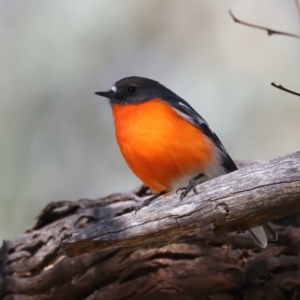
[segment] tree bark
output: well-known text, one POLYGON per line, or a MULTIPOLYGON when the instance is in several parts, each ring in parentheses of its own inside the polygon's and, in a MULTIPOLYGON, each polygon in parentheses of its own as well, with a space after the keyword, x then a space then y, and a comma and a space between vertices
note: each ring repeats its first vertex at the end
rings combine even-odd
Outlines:
POLYGON ((248 234, 225 233, 237 228, 243 229, 299 211, 299 188, 300 152, 265 163, 260 163, 219 178, 201 185, 201 194, 187 198, 180 202, 176 196, 157 200, 136 214, 127 212, 131 206, 140 204, 147 197, 147 190, 143 188, 127 194, 116 194, 97 200, 82 199, 76 202, 64 201, 50 203, 40 214, 35 225, 23 234, 9 241, 4 241, 0 254, 0 299, 8 300, 63 299, 106 299, 221 299, 300 299, 299 249, 300 231, 299 227, 300 219, 297 214, 277 221, 274 227, 280 237, 277 243, 270 243, 266 251, 257 248, 248 234), (215 223, 216 233, 225 234, 217 238, 212 235, 211 221, 215 223), (145 220, 148 220, 150 234, 144 233, 145 220), (169 222, 158 227, 162 215, 169 222), (140 235, 130 231, 134 224, 139 229, 140 235), (104 227, 109 228, 110 232, 92 232, 104 227), (62 244, 67 254, 74 257, 66 257, 60 247, 63 238, 62 244), (179 225, 173 226, 175 215, 178 219, 179 225), (110 249, 94 252, 99 247, 110 249), (131 228, 124 220, 133 224, 131 228), (206 213, 195 216, 201 211, 206 213), (211 206, 212 212, 207 211, 211 206), (120 227, 116 227, 117 221, 120 227))
POLYGON ((125 209, 122 216, 104 221, 75 232, 70 237, 63 239, 62 246, 68 256, 73 256, 88 252, 119 247, 124 247, 128 249, 145 248, 167 245, 178 237, 211 224, 215 225, 214 231, 217 236, 234 231, 244 231, 248 229, 292 214, 300 211, 300 151, 270 161, 256 164, 206 182, 198 186, 199 195, 193 195, 183 201, 179 201, 179 195, 172 196, 153 203, 148 207, 136 212, 128 213, 130 208, 125 209))

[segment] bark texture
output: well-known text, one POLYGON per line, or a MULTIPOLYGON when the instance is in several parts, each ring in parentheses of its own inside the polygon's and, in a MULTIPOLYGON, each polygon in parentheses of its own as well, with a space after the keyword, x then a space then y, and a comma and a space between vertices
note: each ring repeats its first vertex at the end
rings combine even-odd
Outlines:
POLYGON ((231 231, 244 231, 248 229, 292 214, 300 211, 300 151, 269 161, 256 164, 206 182, 198 186, 199 195, 193 195, 183 201, 179 201, 179 195, 174 195, 154 202, 148 207, 142 209, 135 214, 134 212, 124 211, 122 216, 104 221, 75 232, 70 237, 63 239, 62 246, 68 256, 72 256, 101 249, 108 249, 122 246, 128 249, 145 248, 168 245, 173 240, 196 229, 204 227, 210 224, 215 224, 214 233, 219 236, 231 231))
MULTIPOLYGON (((169 206, 159 206, 163 201, 158 200, 140 212, 128 214, 129 207, 140 204, 145 198, 147 190, 143 188, 127 194, 117 194, 97 200, 82 199, 76 202, 66 201, 50 203, 40 214, 35 225, 25 233, 9 241, 4 241, 0 254, 0 299, 8 300, 63 299, 106 299, 221 299, 300 299, 300 259, 299 255, 300 239, 300 218, 297 214, 275 222, 275 228, 279 236, 278 242, 270 244, 265 251, 257 248, 247 233, 241 234, 229 233, 218 238, 212 237, 212 225, 208 223, 200 229, 192 227, 181 235, 177 233, 166 237, 167 244, 162 238, 154 239, 150 236, 150 243, 124 244, 124 248, 114 247, 97 252, 91 247, 88 239, 85 250, 93 252, 71 257, 66 257, 61 249, 61 238, 69 248, 65 247, 67 254, 74 255, 84 251, 81 245, 79 251, 74 243, 70 242, 74 237, 74 232, 90 232, 90 228, 106 223, 111 224, 120 218, 128 218, 135 222, 142 214, 146 218, 148 213, 155 217, 154 211, 158 206, 160 211, 169 206), (159 250, 154 246, 167 245, 159 250), (148 245, 149 249, 138 249, 148 245)), ((293 203, 293 212, 299 211, 299 197, 289 191, 299 184, 299 153, 280 159, 281 163, 274 161, 271 165, 261 164, 239 171, 240 181, 249 181, 249 174, 264 174, 265 169, 273 170, 269 174, 278 179, 270 186, 270 190, 275 189, 287 203, 293 203), (254 169, 260 165, 261 171, 254 169), (281 177, 282 169, 286 177, 281 177), (286 192, 291 196, 293 200, 286 196, 286 192), (292 165, 294 169, 291 175, 292 165)), ((234 213, 234 203, 228 201, 231 195, 242 194, 246 192, 234 193, 234 185, 239 184, 231 174, 229 191, 222 184, 222 180, 211 185, 217 187, 228 196, 221 201, 226 201, 229 211, 234 213)), ((268 199, 269 193, 262 193, 262 189, 266 185, 265 175, 257 178, 256 188, 250 190, 249 196, 255 204, 261 193, 268 199)), ((269 217, 257 217, 249 215, 245 225, 267 221, 269 217)), ((270 208, 276 218, 291 212, 288 208, 278 212, 278 207, 274 203, 270 208)), ((225 217, 215 226, 223 228, 231 228, 226 226, 226 212, 225 217)), ((203 191, 201 186, 201 196, 210 195, 208 188, 203 191)), ((192 201, 200 201, 193 197, 186 199, 192 207, 192 201)), ((178 200, 177 207, 188 205, 178 200)), ((237 221, 243 213, 235 213, 237 221)), ((234 226, 240 227, 243 223, 239 221, 234 226)), ((174 209, 173 202, 177 199, 171 199, 171 208, 174 209)), ((187 210, 181 210, 183 216, 187 210)), ((244 200, 249 205, 253 202, 244 200)), ((213 210, 220 210, 213 205, 213 210)), ((222 206, 220 214, 224 214, 222 206)), ((264 210, 264 204, 260 206, 264 210)))

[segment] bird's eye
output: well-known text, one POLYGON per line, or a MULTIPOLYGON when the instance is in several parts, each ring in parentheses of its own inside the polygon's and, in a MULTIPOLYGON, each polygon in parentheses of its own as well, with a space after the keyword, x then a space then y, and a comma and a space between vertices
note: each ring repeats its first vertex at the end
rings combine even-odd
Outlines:
POLYGON ((133 94, 136 90, 137 88, 134 86, 130 86, 127 88, 127 92, 130 94, 133 94))

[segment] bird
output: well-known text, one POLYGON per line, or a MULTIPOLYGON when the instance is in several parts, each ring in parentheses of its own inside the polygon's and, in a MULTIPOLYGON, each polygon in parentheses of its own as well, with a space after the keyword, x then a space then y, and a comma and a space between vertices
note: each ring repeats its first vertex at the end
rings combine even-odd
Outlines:
MULTIPOLYGON (((197 194, 196 185, 203 182, 234 171, 238 169, 217 136, 207 123, 192 107, 188 102, 157 81, 143 77, 131 76, 118 81, 107 91, 94 93, 110 100, 114 121, 116 138, 123 157, 132 171, 140 180, 158 194, 146 200, 140 207, 135 207, 136 211, 149 204, 158 197, 180 192, 181 201, 191 191, 197 194)), ((269 240, 277 241, 277 235, 268 223, 248 230, 256 243, 262 248, 266 248, 269 240)))

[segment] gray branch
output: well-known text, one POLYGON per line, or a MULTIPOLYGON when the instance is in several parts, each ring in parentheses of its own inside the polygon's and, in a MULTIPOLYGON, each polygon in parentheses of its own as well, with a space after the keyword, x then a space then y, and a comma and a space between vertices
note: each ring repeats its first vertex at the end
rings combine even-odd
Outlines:
POLYGON ((61 244, 62 248, 68 256, 75 256, 83 253, 92 252, 102 249, 109 249, 119 247, 129 250, 138 248, 161 247, 171 243, 175 240, 210 224, 214 225, 214 234, 220 236, 226 233, 236 231, 240 232, 256 226, 288 216, 300 211, 300 151, 265 162, 261 162, 206 182, 198 186, 199 195, 192 195, 181 202, 177 194, 166 198, 160 198, 147 207, 136 213, 130 212, 128 207, 124 207, 124 213, 118 217, 91 225, 73 233, 63 238, 61 244))

